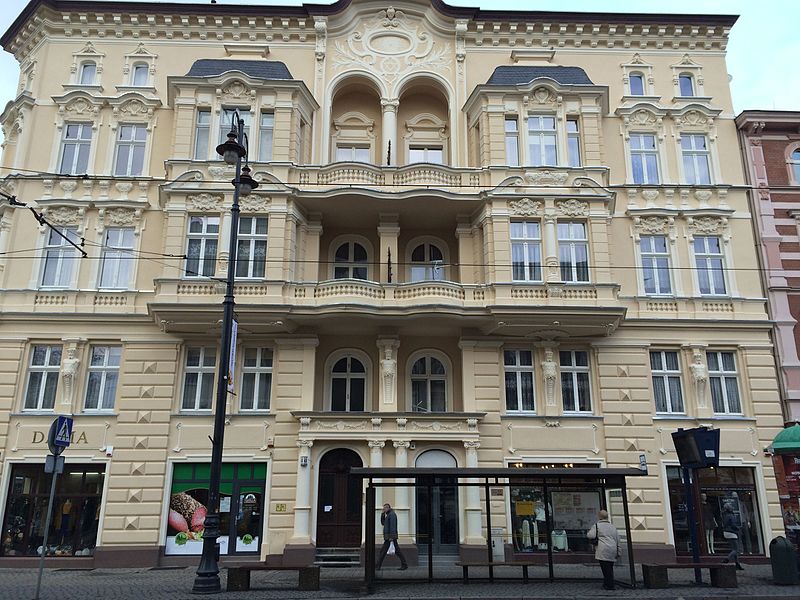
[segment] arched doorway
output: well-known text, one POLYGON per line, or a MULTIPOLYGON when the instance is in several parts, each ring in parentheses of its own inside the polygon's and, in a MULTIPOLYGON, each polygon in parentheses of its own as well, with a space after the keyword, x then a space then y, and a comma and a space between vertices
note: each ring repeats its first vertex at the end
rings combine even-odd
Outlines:
MULTIPOLYGON (((452 476, 419 477, 416 492, 416 521, 417 543, 420 556, 427 556, 429 543, 432 543, 432 555, 457 555, 459 550, 459 517, 457 481, 452 476), (428 485, 434 486, 430 489, 430 500, 428 496, 428 485)), ((452 455, 442 450, 428 450, 418 456, 415 464, 417 468, 455 468, 458 464, 452 455)))
POLYGON ((351 468, 363 466, 362 460, 356 452, 346 449, 335 449, 325 454, 319 462, 316 544, 318 548, 359 548, 361 543, 362 505, 362 483, 360 479, 349 477, 351 468))

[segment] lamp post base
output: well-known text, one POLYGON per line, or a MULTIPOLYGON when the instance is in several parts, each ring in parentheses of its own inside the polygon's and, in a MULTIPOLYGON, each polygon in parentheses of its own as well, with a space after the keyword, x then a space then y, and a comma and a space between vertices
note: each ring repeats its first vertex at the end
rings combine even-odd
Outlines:
POLYGON ((193 584, 192 593, 197 594, 212 594, 221 592, 221 584, 219 576, 219 546, 217 542, 219 529, 219 517, 217 513, 210 513, 206 516, 205 525, 208 536, 203 538, 203 550, 201 560, 196 573, 196 577, 193 584))

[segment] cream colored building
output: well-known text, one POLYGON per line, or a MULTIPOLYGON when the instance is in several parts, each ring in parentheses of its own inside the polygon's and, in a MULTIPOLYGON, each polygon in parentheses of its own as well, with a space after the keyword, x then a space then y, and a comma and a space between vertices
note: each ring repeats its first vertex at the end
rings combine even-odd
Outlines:
MULTIPOLYGON (((345 476, 351 466, 637 466, 643 453, 650 473, 629 482, 632 537, 639 556, 688 552, 687 531, 671 433, 679 427, 711 426, 721 431, 721 467, 699 476, 706 525, 730 505, 742 526, 743 551, 759 554, 782 526, 772 465, 764 450, 783 425, 767 317, 731 104, 724 51, 735 17, 489 12, 409 0, 391 4, 362 1, 288 8, 170 4, 33 0, 0 41, 21 62, 18 95, 3 111, 2 189, 32 206, 69 238, 83 241, 85 259, 25 210, 0 203, 0 506, 3 512, 2 561, 12 565, 40 551, 46 431, 54 413, 75 414, 75 443, 68 450, 48 552, 97 565, 162 564, 199 551, 212 426, 213 385, 228 248, 233 171, 215 153, 236 108, 248 123, 251 167, 260 187, 243 202, 235 303, 239 326, 234 394, 229 395, 223 478, 223 554, 250 553, 274 561, 308 562, 324 551, 341 559, 364 543, 361 489, 345 476)), ((543 553, 549 540, 564 553, 587 552, 583 531, 606 499, 599 490, 576 497, 520 484, 492 498, 493 525, 502 528, 507 554, 543 553), (538 517, 547 504, 557 530, 547 536, 538 517)), ((438 555, 456 554, 486 543, 480 495, 445 487, 436 492, 434 530, 430 533, 417 491, 385 489, 400 518, 401 539, 411 553, 431 539, 438 555)), ((722 534, 701 539, 702 552, 723 552, 722 534)))

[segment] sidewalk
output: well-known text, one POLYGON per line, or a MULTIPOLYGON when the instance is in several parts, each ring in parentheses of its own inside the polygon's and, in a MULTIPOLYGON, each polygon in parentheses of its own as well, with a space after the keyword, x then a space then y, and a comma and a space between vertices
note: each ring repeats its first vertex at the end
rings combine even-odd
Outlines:
MULTIPOLYGON (((256 572, 252 574, 252 588, 250 592, 223 593, 215 597, 234 600, 245 599, 280 599, 349 600, 359 598, 373 598, 383 600, 475 600, 576 599, 621 597, 641 600, 675 598, 710 599, 738 598, 758 600, 800 598, 800 586, 776 586, 772 582, 770 565, 747 565, 745 571, 739 573, 739 589, 719 590, 707 586, 697 587, 691 584, 693 571, 670 572, 671 588, 665 590, 629 589, 620 587, 611 593, 602 590, 597 565, 574 565, 558 574, 576 578, 553 582, 535 580, 523 585, 519 569, 506 572, 497 569, 499 576, 519 576, 520 580, 464 584, 459 581, 427 583, 427 569, 416 567, 402 573, 393 569, 382 570, 381 577, 403 578, 399 581, 379 581, 373 594, 365 594, 362 569, 323 569, 321 592, 300 592, 296 590, 297 574, 293 572, 256 572)), ((195 573, 195 568, 147 569, 46 570, 43 580, 42 600, 179 600, 192 598, 191 589, 195 573)), ((36 569, 0 569, 0 600, 27 600, 34 596, 36 569)), ((460 569, 452 567, 441 573, 455 578, 460 577, 460 569)), ((531 575, 539 578, 544 572, 540 571, 531 575)), ((224 591, 225 577, 223 570, 222 579, 224 591)))

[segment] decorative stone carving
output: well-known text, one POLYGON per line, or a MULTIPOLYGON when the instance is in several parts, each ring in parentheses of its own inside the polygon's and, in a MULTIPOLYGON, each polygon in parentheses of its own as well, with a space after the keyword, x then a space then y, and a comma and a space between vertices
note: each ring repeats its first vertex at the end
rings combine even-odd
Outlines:
POLYGON ((72 194, 77 187, 77 181, 73 180, 63 180, 58 183, 64 193, 64 198, 72 198, 72 194))
POLYGON ((547 406, 555 406, 555 387, 558 376, 557 369, 557 365, 554 359, 554 352, 553 348, 549 346, 545 348, 545 357, 541 364, 542 368, 542 374, 545 384, 546 402, 547 406))
POLYGON ((706 396, 705 391, 708 378, 708 371, 706 366, 703 361, 702 353, 699 349, 695 349, 693 353, 693 360, 690 369, 697 396, 697 404, 699 408, 706 408, 706 396))
POLYGON ((361 430, 366 429, 367 421, 347 422, 340 420, 332 423, 322 420, 317 420, 317 428, 320 429, 340 431, 357 430, 361 430))
POLYGON ((642 197, 644 198, 648 205, 653 205, 658 197, 659 195, 659 191, 654 189, 646 189, 642 191, 642 197))
POLYGON ((696 235, 723 235, 726 242, 729 238, 728 225, 728 219, 724 217, 707 216, 701 217, 687 217, 689 234, 691 239, 696 235))
POLYGON ((82 224, 84 215, 84 209, 80 208, 63 206, 57 207, 48 207, 43 211, 48 221, 54 225, 65 226, 78 225, 82 224))
POLYGON ((368 440, 368 447, 372 449, 381 449, 385 447, 385 442, 384 440, 374 439, 370 439, 372 440, 368 440))
POLYGON ((633 218, 634 237, 638 242, 641 235, 649 235, 670 234, 674 223, 674 217, 637 217, 633 218))
POLYGON ((77 356, 77 348, 73 346, 68 349, 66 358, 62 360, 61 375, 63 382, 62 405, 71 407, 73 402, 75 383, 79 370, 81 361, 77 356))
POLYGON ((476 450, 481 447, 480 446, 480 441, 474 440, 464 440, 463 443, 464 448, 468 450, 476 450))
POLYGON ((411 421, 411 428, 417 430, 428 430, 436 432, 443 431, 457 431, 461 430, 461 423, 442 423, 438 421, 427 422, 411 421))
POLYGON ((509 201, 509 207, 512 213, 521 216, 532 216, 539 215, 543 204, 539 201, 533 201, 529 198, 524 198, 519 200, 513 200, 509 201))
POLYGON ((248 87, 245 83, 240 80, 236 79, 224 86, 218 94, 223 101, 244 101, 248 103, 255 99, 256 91, 248 87))
POLYGON ((119 106, 114 108, 112 112, 116 119, 120 119, 149 120, 153 115, 154 111, 152 107, 148 107, 144 102, 136 98, 132 98, 123 103, 119 106))
POLYGON ((223 201, 222 196, 213 195, 208 193, 200 193, 202 194, 188 196, 187 200, 187 204, 194 210, 202 212, 220 212, 223 201))
POLYGON ((100 104, 96 104, 83 97, 78 97, 62 106, 59 111, 63 116, 72 117, 82 117, 93 118, 99 115, 100 109, 100 104))
POLYGON ((654 127, 661 125, 661 118, 653 112, 642 108, 635 111, 629 115, 625 116, 623 120, 627 126, 654 127))
POLYGON ((525 183, 532 186, 547 185, 564 185, 567 181, 570 175, 566 172, 546 170, 542 170, 523 174, 523 179, 525 183))
POLYGON ((588 213, 589 207, 588 203, 575 199, 569 199, 556 204, 556 208, 561 215, 573 217, 580 216, 584 216, 588 213))
POLYGON ((222 166, 212 166, 208 168, 211 177, 216 180, 220 180, 224 178, 225 174, 226 168, 222 166))
POLYGON ((251 195, 240 199, 240 210, 243 212, 254 213, 258 213, 266 211, 270 204, 270 200, 263 196, 255 196, 251 195))
POLYGON ((317 61, 321 63, 324 59, 326 54, 327 32, 327 17, 314 16, 315 43, 315 57, 317 61))
POLYGON ((695 198, 699 201, 701 208, 708 206, 708 202, 711 198, 713 194, 710 190, 697 190, 694 194, 695 198))

